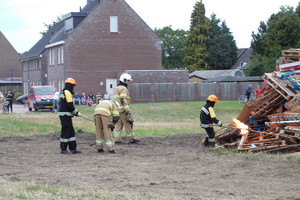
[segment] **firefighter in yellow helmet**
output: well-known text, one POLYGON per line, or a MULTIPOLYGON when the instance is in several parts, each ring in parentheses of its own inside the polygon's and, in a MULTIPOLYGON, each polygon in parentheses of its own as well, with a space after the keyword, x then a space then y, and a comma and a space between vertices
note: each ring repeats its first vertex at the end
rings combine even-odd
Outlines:
POLYGON ((60 142, 61 154, 77 154, 82 152, 77 150, 77 146, 74 128, 72 122, 72 117, 75 116, 81 116, 80 112, 74 107, 73 100, 74 87, 76 86, 76 81, 72 78, 67 78, 65 81, 65 87, 62 91, 60 95, 59 108, 59 114, 61 125, 61 131, 60 142), (68 146, 70 151, 67 150, 68 146))
POLYGON ((213 122, 221 127, 222 126, 222 122, 217 119, 216 116, 215 112, 213 108, 216 102, 217 104, 218 100, 218 97, 214 95, 209 95, 206 101, 206 104, 201 108, 200 117, 200 123, 201 128, 204 128, 207 134, 207 136, 204 143, 205 146, 214 147, 215 143, 215 132, 213 126, 213 122))
POLYGON ((103 100, 99 102, 99 103, 96 107, 94 112, 94 116, 96 129, 96 148, 99 153, 104 152, 103 148, 105 144, 108 149, 109 153, 115 153, 114 140, 113 141, 112 131, 116 122, 117 123, 118 119, 119 121, 118 102, 111 100, 103 100))
POLYGON ((139 140, 135 138, 133 131, 133 120, 129 107, 130 98, 128 88, 128 82, 132 80, 131 75, 127 73, 123 73, 120 77, 118 86, 114 89, 114 97, 113 95, 114 100, 118 102, 120 106, 118 110, 119 111, 120 119, 116 124, 114 134, 114 139, 115 143, 121 143, 124 136, 129 139, 130 144, 131 143, 135 143, 140 141, 139 140), (126 135, 122 135, 122 130, 124 126, 126 133, 126 135))

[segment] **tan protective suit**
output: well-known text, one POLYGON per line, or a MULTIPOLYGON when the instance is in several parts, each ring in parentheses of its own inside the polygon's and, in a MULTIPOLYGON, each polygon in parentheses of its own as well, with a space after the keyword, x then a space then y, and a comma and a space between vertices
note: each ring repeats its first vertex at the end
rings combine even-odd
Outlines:
POLYGON ((122 140, 122 138, 126 138, 130 141, 128 142, 132 142, 135 138, 133 131, 133 127, 132 123, 128 122, 126 119, 126 112, 129 112, 129 105, 130 99, 129 92, 126 86, 120 82, 120 83, 114 90, 114 100, 118 102, 120 105, 118 109, 120 116, 120 120, 116 123, 115 127, 114 136, 114 141, 117 142, 121 142, 122 140), (122 130, 124 126, 126 133, 127 134, 122 134, 122 130), (122 98, 122 102, 121 100, 122 98))
POLYGON ((114 140, 113 138, 111 129, 109 128, 109 124, 112 123, 112 116, 119 116, 119 113, 117 107, 113 101, 111 100, 102 100, 96 107, 94 112, 94 116, 96 128, 96 149, 99 150, 103 150, 104 145, 106 145, 109 151, 114 151, 115 147, 114 146, 114 140))

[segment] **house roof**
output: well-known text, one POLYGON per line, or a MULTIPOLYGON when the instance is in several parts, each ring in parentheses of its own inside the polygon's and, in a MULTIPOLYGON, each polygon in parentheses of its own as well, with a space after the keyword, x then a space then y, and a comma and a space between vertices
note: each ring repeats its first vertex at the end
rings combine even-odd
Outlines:
POLYGON ((49 42, 57 33, 58 32, 64 27, 64 21, 59 21, 59 22, 54 24, 52 28, 48 30, 38 42, 27 52, 22 56, 22 60, 28 59, 29 58, 36 57, 40 56, 45 49, 45 46, 50 43, 49 42))
POLYGON ((197 77, 205 80, 209 80, 220 81, 221 79, 225 81, 229 80, 233 80, 233 78, 228 78, 231 77, 243 77, 244 75, 243 70, 249 67, 251 59, 252 53, 252 48, 240 48, 242 49, 238 49, 237 53, 238 59, 236 63, 229 69, 225 70, 203 70, 195 71, 190 74, 189 73, 189 78, 193 77, 197 77))
POLYGON ((263 78, 261 76, 241 77, 224 76, 220 76, 220 77, 211 78, 204 81, 205 82, 246 82, 244 81, 248 82, 255 81, 255 82, 259 81, 263 81, 263 78))
POLYGON ((222 76, 230 76, 235 77, 242 76, 244 75, 242 71, 235 69, 230 69, 228 70, 203 70, 195 71, 190 74, 189 73, 189 78, 194 77, 196 77, 195 76, 203 79, 207 79, 214 78, 222 76))
POLYGON ((251 60, 253 49, 251 48, 240 48, 242 49, 238 49, 237 54, 238 59, 235 64, 230 68, 232 69, 238 69, 243 70, 249 67, 251 60))
MULTIPOLYGON (((63 40, 67 37, 67 35, 64 30, 65 24, 64 20, 61 20, 53 25, 43 36, 30 50, 23 55, 21 59, 24 60, 40 56, 45 50, 47 45, 63 40)), ((79 15, 82 14, 88 15, 94 8, 97 4, 99 4, 101 0, 88 0, 86 5, 81 9, 80 10, 79 15)))

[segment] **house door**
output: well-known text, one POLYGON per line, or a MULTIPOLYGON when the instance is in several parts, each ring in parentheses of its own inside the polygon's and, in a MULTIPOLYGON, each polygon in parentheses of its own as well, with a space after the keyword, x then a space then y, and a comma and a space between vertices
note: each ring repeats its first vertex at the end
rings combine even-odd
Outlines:
POLYGON ((110 96, 111 98, 113 95, 113 90, 117 85, 117 79, 106 79, 106 90, 110 96))

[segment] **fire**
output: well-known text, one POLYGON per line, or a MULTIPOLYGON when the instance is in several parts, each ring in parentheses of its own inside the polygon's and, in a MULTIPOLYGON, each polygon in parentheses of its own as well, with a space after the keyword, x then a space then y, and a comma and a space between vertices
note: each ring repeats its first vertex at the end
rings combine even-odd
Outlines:
POLYGON ((249 133, 249 127, 245 124, 241 122, 235 118, 233 118, 233 123, 234 121, 233 125, 239 129, 240 129, 240 133, 241 135, 245 135, 249 133))

